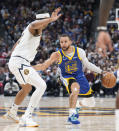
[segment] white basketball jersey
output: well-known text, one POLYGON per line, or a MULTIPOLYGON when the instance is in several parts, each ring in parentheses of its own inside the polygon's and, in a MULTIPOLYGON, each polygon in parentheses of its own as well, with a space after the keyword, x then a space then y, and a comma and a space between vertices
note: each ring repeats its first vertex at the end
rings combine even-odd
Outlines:
POLYGON ((42 36, 38 36, 36 37, 31 34, 28 28, 30 26, 27 26, 25 30, 24 30, 20 39, 20 41, 15 48, 11 56, 20 56, 26 59, 30 62, 34 60, 34 58, 37 53, 37 49, 40 43, 40 37, 42 36))

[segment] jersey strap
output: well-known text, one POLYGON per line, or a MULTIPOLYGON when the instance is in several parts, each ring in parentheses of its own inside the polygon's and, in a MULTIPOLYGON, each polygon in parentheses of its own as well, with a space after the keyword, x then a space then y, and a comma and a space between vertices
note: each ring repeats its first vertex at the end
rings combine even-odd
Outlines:
POLYGON ((80 56, 78 46, 77 49, 77 53, 78 57, 82 62, 82 58, 80 56))

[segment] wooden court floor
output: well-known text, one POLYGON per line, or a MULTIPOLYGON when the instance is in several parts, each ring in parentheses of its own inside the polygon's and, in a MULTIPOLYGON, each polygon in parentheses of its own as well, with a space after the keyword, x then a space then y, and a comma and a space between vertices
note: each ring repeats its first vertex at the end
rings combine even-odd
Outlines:
MULTIPOLYGON (((13 103, 14 97, 8 97, 0 96, 0 131, 118 131, 115 127, 115 118, 114 114, 115 102, 115 98, 96 98, 96 107, 92 108, 82 108, 79 113, 80 116, 79 119, 81 123, 80 125, 72 125, 68 123, 67 124, 68 112, 68 97, 43 97, 40 102, 37 109, 34 112, 33 117, 35 121, 39 123, 39 127, 35 128, 25 127, 19 127, 19 125, 10 120, 6 120, 2 118, 2 115, 6 113, 9 108, 10 108, 12 103, 13 103)), ((21 116, 24 112, 29 101, 29 97, 27 97, 19 108, 18 113, 19 116, 21 116)))

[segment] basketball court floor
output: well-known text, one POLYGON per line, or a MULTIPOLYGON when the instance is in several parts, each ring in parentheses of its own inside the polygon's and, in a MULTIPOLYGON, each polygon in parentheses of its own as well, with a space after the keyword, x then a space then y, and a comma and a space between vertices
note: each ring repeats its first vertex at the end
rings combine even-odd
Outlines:
MULTIPOLYGON (((2 118, 2 115, 6 113, 9 108, 10 108, 12 103, 13 103, 14 97, 8 97, 0 96, 0 131, 118 131, 115 127, 115 118, 114 114, 115 102, 115 98, 96 98, 96 107, 92 108, 82 108, 79 113, 80 117, 79 119, 81 123, 80 125, 72 125, 67 122, 68 114, 68 97, 43 97, 38 107, 38 109, 36 109, 33 115, 34 120, 38 122, 39 123, 39 127, 34 128, 28 127, 19 127, 19 125, 10 120, 6 120, 2 118)), ((18 111, 18 115, 21 116, 24 112, 29 101, 29 97, 27 97, 20 107, 18 111)))

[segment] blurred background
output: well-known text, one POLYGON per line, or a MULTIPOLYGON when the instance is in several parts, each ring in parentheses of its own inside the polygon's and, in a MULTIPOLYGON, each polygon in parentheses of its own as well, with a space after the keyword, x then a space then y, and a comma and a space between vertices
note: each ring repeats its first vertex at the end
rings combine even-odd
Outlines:
MULTIPOLYGON (((73 43, 79 47, 84 49, 90 62, 91 62, 101 67, 101 69, 115 72, 114 71, 118 70, 119 64, 119 12, 117 7, 119 7, 119 0, 116 0, 114 7, 110 12, 109 20, 107 25, 109 32, 112 37, 113 44, 114 50, 111 54, 108 52, 108 57, 104 58, 97 54, 95 50, 96 34, 96 28, 98 24, 98 20, 99 0, 40 0, 19 0, 21 1, 15 0, 6 0, 4 1, 0 0, 0 94, 7 96, 14 96, 19 91, 20 87, 15 78, 9 71, 8 66, 8 62, 10 57, 10 53, 12 48, 15 43, 20 37, 22 32, 28 24, 34 20, 37 13, 47 13, 47 12, 51 13, 55 8, 60 7, 62 8, 62 12, 63 16, 57 21, 51 24, 44 30, 39 48, 38 53, 35 58, 35 59, 31 64, 33 65, 44 62, 48 58, 52 52, 56 51, 60 48, 59 43, 58 36, 63 33, 67 33, 71 36, 73 43)), ((53 65, 45 71, 39 71, 39 73, 47 83, 47 89, 44 96, 68 96, 67 92, 65 88, 62 84, 59 78, 57 71, 57 65, 53 65)), ((94 97, 115 97, 119 86, 118 81, 115 87, 111 89, 104 88, 101 84, 100 76, 97 74, 88 70, 84 68, 85 74, 88 80, 94 91, 94 97)), ((34 87, 32 91, 29 95, 31 95, 34 90, 34 87)))

